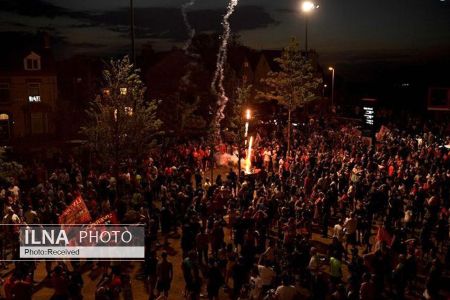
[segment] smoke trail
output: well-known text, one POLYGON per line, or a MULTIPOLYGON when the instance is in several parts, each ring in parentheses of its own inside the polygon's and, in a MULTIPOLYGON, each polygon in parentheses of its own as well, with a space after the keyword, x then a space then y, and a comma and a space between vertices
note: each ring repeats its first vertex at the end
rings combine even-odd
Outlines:
POLYGON ((182 48, 185 54, 189 58, 189 62, 187 65, 187 70, 185 74, 181 79, 181 89, 188 89, 191 84, 191 80, 192 74, 195 69, 197 65, 196 61, 200 56, 191 51, 191 47, 193 39, 195 35, 195 29, 191 25, 188 18, 187 13, 187 9, 195 4, 195 0, 190 0, 181 5, 181 11, 185 27, 187 28, 188 38, 182 48))
POLYGON ((191 46, 193 38, 195 35, 195 30, 191 25, 188 19, 187 13, 186 9, 194 5, 195 4, 195 0, 189 0, 188 2, 184 3, 181 7, 181 11, 183 18, 184 23, 188 32, 188 39, 185 43, 183 47, 183 49, 188 56, 189 54, 189 47, 191 46))
POLYGON ((224 76, 224 66, 226 62, 227 58, 227 47, 231 32, 231 28, 230 26, 229 19, 233 13, 235 8, 238 4, 238 0, 230 0, 227 8, 227 12, 224 17, 222 23, 224 31, 221 38, 222 42, 217 55, 216 69, 211 86, 213 93, 217 95, 218 99, 217 101, 218 109, 214 122, 216 133, 216 138, 218 138, 220 134, 220 123, 224 117, 224 112, 226 105, 228 101, 223 84, 224 76))

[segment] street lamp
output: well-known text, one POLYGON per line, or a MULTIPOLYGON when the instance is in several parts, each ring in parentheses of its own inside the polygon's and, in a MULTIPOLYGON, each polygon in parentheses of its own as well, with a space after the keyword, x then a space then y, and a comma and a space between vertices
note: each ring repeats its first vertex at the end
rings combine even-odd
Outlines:
POLYGON ((320 7, 313 2, 311 1, 303 1, 301 5, 301 9, 304 14, 305 14, 305 51, 307 54, 308 50, 308 15, 314 10, 320 7))
POLYGON ((135 59, 136 61, 135 46, 135 24, 134 5, 133 0, 130 0, 130 27, 131 47, 131 59, 134 66, 136 64, 135 59))
POLYGON ((335 73, 335 69, 333 67, 329 67, 328 70, 332 72, 332 83, 331 100, 331 104, 333 107, 334 103, 334 89, 335 73))

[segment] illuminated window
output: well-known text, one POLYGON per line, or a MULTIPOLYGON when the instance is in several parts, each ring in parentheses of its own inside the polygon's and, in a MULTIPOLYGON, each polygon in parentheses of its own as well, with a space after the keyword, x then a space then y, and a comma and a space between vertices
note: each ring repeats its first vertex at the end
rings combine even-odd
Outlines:
POLYGON ((133 114, 133 108, 131 107, 125 107, 125 112, 128 116, 132 116, 133 114))
POLYGON ((121 89, 120 87, 120 94, 122 95, 126 95, 127 93, 127 88, 126 87, 122 87, 121 89))
POLYGON ((28 86, 28 99, 30 103, 33 102, 41 102, 40 88, 40 84, 38 83, 29 83, 28 86))
POLYGON ((9 118, 8 114, 3 113, 1 114, 0 115, 0 121, 4 121, 9 120, 9 118))

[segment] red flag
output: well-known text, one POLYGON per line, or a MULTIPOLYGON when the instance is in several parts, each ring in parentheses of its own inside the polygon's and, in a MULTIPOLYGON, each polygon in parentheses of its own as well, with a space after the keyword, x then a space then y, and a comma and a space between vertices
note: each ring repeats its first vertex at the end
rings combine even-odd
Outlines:
POLYGON ((85 224, 91 221, 91 217, 87 207, 83 199, 79 195, 64 211, 59 217, 59 224, 85 224))
POLYGON ((91 223, 92 225, 107 224, 118 224, 118 221, 117 216, 115 212, 111 212, 98 218, 98 219, 91 223))

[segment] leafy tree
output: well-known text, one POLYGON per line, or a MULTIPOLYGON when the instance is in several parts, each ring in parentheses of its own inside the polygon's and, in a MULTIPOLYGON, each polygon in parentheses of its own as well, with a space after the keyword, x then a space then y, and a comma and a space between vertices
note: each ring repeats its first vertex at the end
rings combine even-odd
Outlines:
POLYGON ((198 95, 193 102, 183 101, 179 98, 174 108, 176 114, 177 120, 174 121, 178 124, 177 128, 178 136, 181 137, 185 136, 187 129, 198 129, 202 128, 206 126, 206 122, 202 117, 195 114, 196 111, 199 107, 200 102, 200 98, 198 95))
POLYGON ((10 178, 18 176, 22 171, 23 169, 22 165, 14 161, 8 161, 6 158, 6 152, 4 148, 0 148, 0 182, 2 183, 9 182, 10 178))
POLYGON ((117 167, 119 163, 128 158, 141 159, 147 155, 149 150, 155 145, 155 138, 159 131, 162 124, 156 115, 158 103, 154 100, 147 101, 144 96, 146 89, 141 80, 138 72, 130 62, 128 56, 122 59, 110 61, 103 72, 104 82, 103 95, 95 98, 87 112, 88 116, 88 123, 82 128, 82 132, 95 149, 103 163, 108 165, 113 164, 117 167))
POLYGON ((291 115, 294 110, 302 106, 306 103, 314 100, 318 98, 320 94, 319 88, 322 83, 322 79, 317 74, 316 69, 311 60, 306 56, 302 55, 298 41, 294 37, 284 49, 280 58, 275 59, 281 69, 279 71, 269 72, 267 78, 263 79, 264 88, 258 92, 258 97, 260 98, 277 100, 279 104, 286 106, 288 113, 288 131, 287 138, 288 140, 287 151, 288 156, 290 151, 291 129, 291 115))

